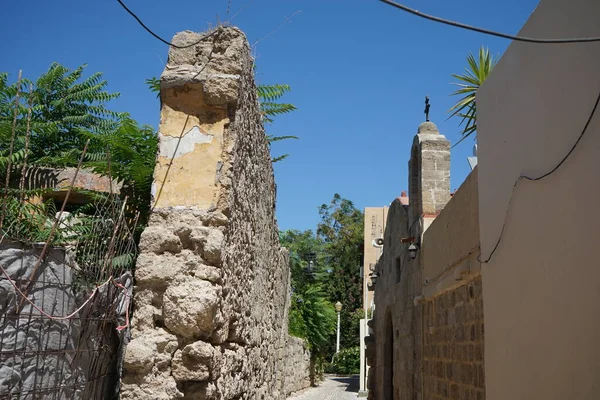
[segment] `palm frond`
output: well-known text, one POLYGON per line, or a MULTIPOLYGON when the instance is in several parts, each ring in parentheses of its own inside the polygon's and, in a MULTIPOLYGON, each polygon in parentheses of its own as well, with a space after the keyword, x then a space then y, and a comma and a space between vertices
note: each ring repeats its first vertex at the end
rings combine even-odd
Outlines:
POLYGON ((476 116, 476 95, 479 88, 487 78, 493 69, 496 61, 487 48, 481 47, 478 54, 477 58, 472 54, 467 55, 467 62, 468 66, 462 75, 456 74, 451 75, 457 81, 452 83, 459 88, 450 95, 457 96, 462 96, 448 111, 450 114, 448 119, 456 116, 460 118, 459 126, 463 126, 460 133, 462 137, 454 146, 458 145, 466 138, 475 133, 477 129, 476 116))

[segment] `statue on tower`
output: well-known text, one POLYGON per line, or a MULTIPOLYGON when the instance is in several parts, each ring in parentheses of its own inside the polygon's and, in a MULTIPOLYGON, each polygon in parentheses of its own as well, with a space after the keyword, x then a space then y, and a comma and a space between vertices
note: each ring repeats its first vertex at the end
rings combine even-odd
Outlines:
POLYGON ((429 115, 430 105, 428 96, 426 96, 425 99, 425 108, 424 112, 426 117, 426 122, 429 122, 429 115))

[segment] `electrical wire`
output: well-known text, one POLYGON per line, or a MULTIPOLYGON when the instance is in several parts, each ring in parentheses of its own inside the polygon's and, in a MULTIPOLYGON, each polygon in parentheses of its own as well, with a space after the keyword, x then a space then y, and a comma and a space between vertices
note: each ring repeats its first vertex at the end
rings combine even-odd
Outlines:
POLYGON ((406 12, 425 19, 444 24, 497 37, 518 41, 532 43, 543 43, 547 44, 600 42, 600 37, 574 38, 545 39, 525 37, 512 35, 507 34, 474 26, 450 20, 427 14, 390 0, 379 0, 382 2, 406 12))
POLYGON ((521 175, 518 177, 513 186, 511 195, 502 227, 498 238, 494 246, 487 259, 483 260, 482 261, 479 255, 477 259, 480 263, 488 263, 498 248, 503 237, 507 222, 509 210, 510 211, 516 188, 518 184, 521 180, 534 181, 540 181, 557 171, 566 161, 574 151, 587 131, 588 128, 594 116, 600 102, 600 92, 598 96, 584 127, 577 139, 571 148, 556 166, 547 172, 537 177, 532 177, 521 175))
POLYGON ((149 33, 157 39, 165 44, 178 49, 183 49, 195 46, 209 37, 215 33, 213 32, 203 37, 197 41, 191 44, 183 46, 176 45, 164 39, 155 33, 148 27, 144 24, 142 20, 120 0, 116 0, 125 10, 127 12, 149 33))

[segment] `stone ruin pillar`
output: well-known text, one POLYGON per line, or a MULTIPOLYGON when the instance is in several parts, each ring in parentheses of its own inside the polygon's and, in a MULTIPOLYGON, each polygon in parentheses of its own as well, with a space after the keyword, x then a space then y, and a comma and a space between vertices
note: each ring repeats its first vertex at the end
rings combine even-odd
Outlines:
POLYGON ((140 252, 135 272, 136 280, 131 340, 126 351, 121 389, 122 399, 244 399, 253 398, 284 399, 288 391, 308 386, 309 352, 287 335, 287 312, 289 305, 289 272, 287 252, 280 248, 275 217, 275 185, 270 154, 260 115, 248 41, 238 28, 220 27, 206 34, 183 32, 173 37, 173 43, 180 46, 195 44, 185 49, 170 48, 168 63, 161 77, 161 117, 159 129, 159 151, 154 177, 153 194, 156 205, 140 241, 140 252), (289 359, 294 372, 284 370, 289 359))

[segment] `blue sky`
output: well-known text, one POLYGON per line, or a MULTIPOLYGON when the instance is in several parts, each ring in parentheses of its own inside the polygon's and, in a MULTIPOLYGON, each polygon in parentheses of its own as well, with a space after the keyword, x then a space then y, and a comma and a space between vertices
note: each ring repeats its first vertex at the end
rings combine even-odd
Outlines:
MULTIPOLYGON (((374 0, 231 0, 230 14, 226 13, 229 0, 171 0, 124 0, 151 28, 168 40, 179 30, 203 31, 221 21, 226 21, 241 8, 245 7, 231 23, 243 29, 252 44, 259 40, 255 48, 258 83, 287 83, 293 90, 283 100, 298 106, 298 111, 281 117, 268 129, 271 134, 300 136, 300 140, 279 142, 274 145, 273 154, 291 153, 289 158, 275 165, 278 190, 277 217, 281 229, 314 229, 319 219, 317 209, 320 204, 328 203, 336 192, 353 201, 358 208, 387 205, 407 187, 407 166, 411 143, 417 127, 424 119, 424 96, 429 95, 431 103, 431 119, 453 144, 459 139, 458 120, 448 120, 446 111, 452 104, 451 73, 461 73, 466 65, 466 55, 484 45, 497 55, 505 51, 508 41, 433 23, 407 14, 374 0)), ((35 78, 55 61, 71 68, 88 63, 87 73, 103 72, 111 91, 121 92, 121 97, 112 104, 113 110, 129 112, 139 122, 158 126, 160 104, 144 83, 146 78, 160 75, 167 57, 168 48, 145 32, 114 0, 23 0, 2 4, 3 22, 0 26, 1 44, 0 71, 9 72, 14 80, 20 68, 26 78, 35 78)), ((512 34, 516 34, 537 4, 538 0, 452 0, 404 0, 403 4, 425 12, 512 34)), ((452 150, 451 188, 458 188, 470 171, 465 157, 471 156, 473 141, 468 139, 452 150)))

